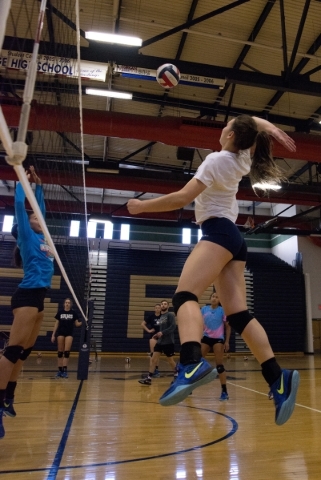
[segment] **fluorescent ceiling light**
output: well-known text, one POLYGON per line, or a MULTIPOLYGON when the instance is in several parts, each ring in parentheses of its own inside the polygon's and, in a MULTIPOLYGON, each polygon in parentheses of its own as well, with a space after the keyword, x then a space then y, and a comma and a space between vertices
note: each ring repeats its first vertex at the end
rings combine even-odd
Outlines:
POLYGON ((111 220, 104 219, 98 218, 92 217, 94 218, 89 218, 89 222, 102 223, 111 223, 111 220))
POLYGON ((282 187, 280 185, 264 183, 257 183, 253 185, 253 188, 257 188, 263 190, 280 190, 282 187))
POLYGON ((112 169, 108 169, 102 168, 103 169, 95 168, 88 167, 86 170, 87 172, 96 173, 114 174, 118 174, 119 172, 119 170, 112 169))
POLYGON ((86 88, 86 94, 93 95, 110 97, 114 98, 127 99, 131 100, 132 98, 132 94, 130 93, 120 92, 108 90, 104 90, 91 88, 86 88))
POLYGON ((99 32, 90 31, 86 32, 85 31, 85 36, 87 39, 105 42, 109 43, 113 43, 125 45, 136 46, 142 46, 142 39, 135 37, 115 34, 111 34, 99 32))

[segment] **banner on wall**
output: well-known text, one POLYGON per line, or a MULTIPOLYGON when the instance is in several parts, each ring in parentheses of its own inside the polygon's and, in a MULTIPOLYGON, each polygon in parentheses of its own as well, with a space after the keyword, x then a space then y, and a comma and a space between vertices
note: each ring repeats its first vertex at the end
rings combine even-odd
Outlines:
MULTIPOLYGON (((37 60, 37 72, 49 75, 62 75, 70 77, 77 77, 79 76, 77 60, 63 57, 58 57, 46 55, 38 55, 37 60)), ((2 50, 2 53, 0 57, 0 69, 4 68, 20 70, 21 71, 28 71, 28 70, 32 57, 31 53, 8 50, 2 50)), ((107 73, 108 65, 100 63, 86 61, 80 60, 80 74, 82 78, 105 82, 107 73)))
MULTIPOLYGON (((223 89, 227 80, 219 78, 208 77, 197 75, 185 74, 181 72, 179 84, 188 85, 194 85, 202 87, 212 88, 219 89, 223 89)), ((121 65, 117 65, 113 68, 116 73, 120 73, 124 77, 133 78, 147 80, 156 80, 156 70, 145 68, 121 65)))

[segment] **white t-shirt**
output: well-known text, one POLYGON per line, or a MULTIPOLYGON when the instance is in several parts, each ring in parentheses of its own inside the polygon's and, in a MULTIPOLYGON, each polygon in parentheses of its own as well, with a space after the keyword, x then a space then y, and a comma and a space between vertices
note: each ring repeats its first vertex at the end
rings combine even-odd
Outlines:
POLYGON ((244 150, 237 154, 224 150, 209 154, 199 167, 194 177, 202 182, 207 187, 195 200, 195 211, 196 223, 200 224, 210 217, 222 217, 227 218, 234 222, 236 221, 238 214, 238 204, 236 199, 239 183, 243 176, 249 173, 251 166, 250 150, 244 150))

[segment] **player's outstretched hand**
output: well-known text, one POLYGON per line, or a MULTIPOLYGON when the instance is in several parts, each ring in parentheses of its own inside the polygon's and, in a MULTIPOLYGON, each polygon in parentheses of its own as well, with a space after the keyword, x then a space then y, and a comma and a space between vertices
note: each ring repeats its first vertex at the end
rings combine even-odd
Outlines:
POLYGON ((30 166, 29 169, 32 179, 32 181, 34 181, 37 185, 41 185, 41 180, 37 175, 35 171, 35 170, 34 166, 30 166))
POLYGON ((289 136, 282 130, 276 127, 275 128, 272 133, 273 138, 274 138, 288 150, 292 152, 296 152, 296 146, 294 140, 289 136))
POLYGON ((135 215, 143 212, 144 211, 142 207, 143 207, 143 202, 137 199, 130 199, 127 204, 127 208, 130 214, 131 214, 135 215))

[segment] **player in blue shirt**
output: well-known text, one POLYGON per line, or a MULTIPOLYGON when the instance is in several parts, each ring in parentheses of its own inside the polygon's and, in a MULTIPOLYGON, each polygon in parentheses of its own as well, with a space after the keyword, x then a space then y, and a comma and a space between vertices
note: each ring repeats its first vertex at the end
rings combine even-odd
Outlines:
POLYGON ((217 371, 219 375, 222 390, 220 398, 220 401, 228 400, 229 398, 226 385, 226 372, 223 364, 224 352, 229 350, 229 341, 231 329, 229 325, 226 321, 226 317, 223 309, 219 301, 218 294, 214 291, 210 298, 211 304, 201 308, 204 324, 204 328, 203 337, 201 341, 201 349, 202 357, 206 357, 212 347, 215 356, 215 360, 217 371))
MULTIPOLYGON (((17 223, 12 232, 17 240, 18 255, 15 255, 16 263, 20 259, 24 274, 23 278, 11 300, 11 306, 14 316, 10 334, 9 343, 0 361, 0 438, 4 437, 5 433, 2 422, 3 414, 14 417, 16 413, 13 407, 14 393, 22 365, 30 354, 39 332, 44 314, 44 300, 47 290, 50 286, 53 273, 53 256, 46 241, 37 217, 33 212, 28 216, 25 207, 25 193, 20 183, 17 183, 15 195, 15 212, 17 223)), ((45 216, 45 205, 41 181, 35 172, 34 167, 30 166, 28 178, 36 183, 35 195, 43 216, 45 216)))

